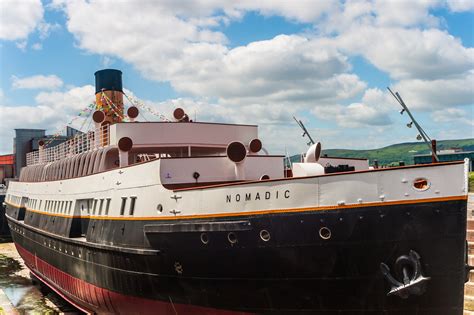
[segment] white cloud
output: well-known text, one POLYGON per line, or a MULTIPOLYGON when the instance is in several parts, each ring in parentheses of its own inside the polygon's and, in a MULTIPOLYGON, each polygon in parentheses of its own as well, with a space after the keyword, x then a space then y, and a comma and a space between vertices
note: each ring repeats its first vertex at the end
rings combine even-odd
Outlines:
POLYGON ((42 45, 41 43, 36 43, 34 44, 30 47, 34 50, 41 50, 43 46, 42 45))
POLYGON ((258 1, 248 0, 242 1, 228 2, 228 11, 234 10, 251 11, 256 11, 263 15, 268 16, 279 15, 291 20, 303 23, 308 23, 315 22, 324 15, 335 10, 340 5, 334 1, 325 1, 303 0, 297 1, 275 0, 258 1))
POLYGON ((170 80, 175 89, 195 95, 215 97, 229 104, 262 103, 273 103, 282 102, 295 104, 307 103, 314 100, 341 99, 352 97, 364 90, 365 84, 355 75, 347 73, 350 67, 344 56, 338 53, 336 49, 325 43, 295 35, 291 36, 281 35, 270 40, 254 42, 246 46, 238 47, 230 50, 226 49, 217 52, 210 46, 203 45, 199 47, 194 46, 185 51, 186 58, 182 61, 179 68, 175 68, 170 80))
POLYGON ((43 12, 44 12, 41 0, 23 0, 19 1, 13 0, 2 0, 0 3, 0 39, 7 40, 23 40, 27 38, 30 33, 34 30, 43 17, 43 12))
POLYGON ((411 0, 376 0, 374 4, 374 10, 376 14, 376 24, 382 26, 408 26, 425 25, 434 26, 438 25, 438 18, 429 13, 429 9, 434 8, 440 5, 440 1, 436 0, 413 1, 411 0))
POLYGON ((438 79, 461 74, 474 67, 474 48, 465 48, 459 40, 446 32, 435 29, 422 30, 393 28, 364 27, 341 35, 335 41, 350 53, 360 53, 368 60, 378 68, 388 73, 395 79, 408 79, 412 78, 425 79, 438 79))
POLYGON ((55 109, 65 114, 72 114, 77 111, 83 108, 91 103, 95 100, 95 91, 94 87, 90 85, 88 85, 81 87, 74 87, 70 89, 65 92, 40 92, 35 98, 36 103, 42 106, 47 106, 51 108, 55 109))
POLYGON ((55 0, 52 5, 65 11, 68 20, 67 27, 83 50, 101 55, 103 64, 108 64, 110 60, 123 60, 131 64, 149 79, 169 82, 174 89, 189 97, 170 101, 157 108, 180 104, 208 120, 263 123, 270 132, 285 129, 274 127, 279 125, 287 127, 293 114, 310 109, 316 116, 349 128, 369 127, 376 142, 376 133, 392 123, 390 112, 396 108, 390 95, 377 89, 367 89, 367 84, 352 72, 349 56, 359 55, 391 77, 393 85, 413 109, 433 110, 463 104, 472 104, 474 49, 463 46, 460 40, 442 29, 444 21, 433 13, 433 9, 448 8, 453 11, 469 10, 469 4, 438 0, 428 1, 368 1, 350 0, 341 2, 321 1, 196 1, 178 2, 120 1, 111 7, 107 1, 55 0), (228 40, 221 30, 223 26, 242 18, 249 10, 267 16, 278 15, 292 21, 311 23, 315 31, 297 35, 283 35, 233 48, 228 45, 228 40), (103 12, 107 12, 107 18, 103 19, 103 12))
MULTIPOLYGON (((0 116, 2 123, 2 127, 0 130, 0 152, 9 153, 11 151, 15 128, 32 128, 47 129, 49 134, 54 134, 59 131, 64 131, 66 125, 94 100, 94 87, 90 85, 80 87, 76 87, 64 92, 42 92, 37 95, 35 104, 27 106, 22 105, 14 106, 8 106, 0 103, 0 116)), ((79 118, 73 121, 72 127, 80 128, 85 119, 79 118)))
MULTIPOLYGON (((474 128, 474 113, 473 111, 474 107, 470 107, 470 112, 460 108, 446 108, 442 110, 434 111, 431 116, 435 122, 444 123, 459 123, 468 125, 474 128)), ((474 137, 474 135, 471 128, 471 135, 465 135, 469 137, 474 137)))
POLYGON ((20 78, 12 75, 12 87, 16 89, 46 89, 53 90, 59 88, 63 86, 63 82, 60 78, 55 75, 50 75, 46 76, 42 75, 36 75, 28 77, 20 78))
POLYGON ((102 56, 101 59, 101 64, 103 68, 109 68, 115 61, 114 59, 107 56, 102 56))
POLYGON ((313 20, 334 6, 309 1, 291 5, 285 2, 263 2, 257 6, 253 2, 241 1, 231 8, 229 4, 216 2, 211 4, 193 3, 178 8, 169 3, 120 2, 111 7, 104 2, 64 1, 60 5, 68 14, 68 28, 75 36, 80 47, 91 52, 123 59, 138 68, 146 77, 159 81, 169 81, 177 91, 196 96, 218 98, 222 103, 233 104, 256 103, 260 104, 281 102, 292 103, 314 102, 331 99, 339 100, 352 97, 363 91, 365 84, 355 75, 350 73, 350 66, 344 56, 331 43, 296 35, 281 35, 269 40, 255 42, 231 49, 226 46, 227 39, 224 34, 206 26, 221 22, 213 14, 218 8, 230 15, 229 10, 255 10, 264 14, 283 14, 287 17, 302 20, 313 20), (103 20, 102 14, 106 9, 108 18, 103 20), (127 20, 127 23, 109 23, 115 21, 127 20), (107 43, 111 38, 120 39, 107 43), (127 12, 137 12, 133 16, 127 12))
POLYGON ((350 31, 356 30, 360 27, 366 27, 371 26, 375 27, 392 28, 427 27, 435 27, 441 24, 442 20, 430 13, 431 9, 437 8, 442 6, 443 2, 439 0, 411 1, 412 0, 374 0, 370 1, 362 0, 348 0, 343 3, 326 15, 315 27, 326 34, 336 33, 341 34, 350 31))
POLYGON ((428 111, 449 107, 461 105, 467 105, 474 104, 474 70, 460 77, 432 80, 423 80, 419 79, 403 80, 395 85, 394 89, 400 92, 406 103, 409 104, 410 108, 428 111))
POLYGON ((26 39, 25 41, 20 41, 16 42, 16 44, 17 48, 18 48, 22 51, 24 51, 22 52, 26 51, 27 43, 26 39))
POLYGON ((51 32, 59 30, 61 27, 58 23, 51 24, 43 21, 39 23, 37 27, 39 34, 40 39, 43 40, 47 38, 50 34, 51 32))
POLYGON ((146 1, 120 2, 111 7, 104 1, 89 2, 60 0, 53 2, 54 6, 63 8, 68 16, 68 28, 75 36, 80 47, 91 52, 122 59, 132 64, 149 78, 159 81, 169 81, 173 87, 179 91, 193 95, 218 98, 223 101, 272 102, 308 100, 326 101, 325 95, 344 89, 346 94, 335 98, 352 97, 361 91, 364 84, 355 75, 349 80, 350 66, 340 48, 348 55, 360 54, 381 70, 387 72, 393 79, 437 79, 458 75, 473 66, 474 49, 464 47, 459 40, 444 31, 432 28, 421 30, 412 26, 432 27, 440 24, 429 10, 444 5, 441 1, 352 1, 340 4, 321 1, 301 1, 295 4, 284 1, 192 2, 178 6, 175 2, 151 3, 146 1), (226 20, 240 17, 248 11, 255 11, 267 15, 279 15, 301 22, 312 22, 317 29, 340 32, 335 38, 321 34, 315 38, 299 35, 282 35, 269 40, 257 42, 231 49, 227 48, 225 35, 213 28, 226 20), (107 19, 101 18, 103 10, 107 10, 107 19), (108 23, 126 19, 128 23, 108 23), (133 16, 127 12, 137 12, 133 16))
POLYGON ((387 94, 378 89, 369 89, 365 91, 360 103, 352 103, 347 106, 340 105, 318 106, 313 108, 312 112, 317 118, 325 120, 337 122, 340 126, 352 128, 375 126, 386 126, 392 124, 392 120, 388 114, 392 111, 393 113, 393 103, 387 94))
POLYGON ((470 0, 447 0, 448 4, 449 9, 454 12, 459 12, 470 11, 474 10, 474 2, 470 0))
POLYGON ((353 103, 347 106, 337 105, 322 107, 315 107, 312 112, 317 118, 337 122, 340 126, 352 128, 355 128, 371 126, 385 126, 390 125, 392 121, 386 112, 378 112, 377 109, 362 103, 353 103))

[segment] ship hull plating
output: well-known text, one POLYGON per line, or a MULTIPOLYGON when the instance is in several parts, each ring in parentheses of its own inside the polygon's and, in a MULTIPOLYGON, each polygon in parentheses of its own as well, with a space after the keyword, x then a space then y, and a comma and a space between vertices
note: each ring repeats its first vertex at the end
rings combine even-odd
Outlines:
MULTIPOLYGON (((25 225, 23 221, 8 217, 13 238, 28 267, 43 281, 62 293, 65 297, 83 308, 94 312, 182 314, 254 313, 364 314, 462 314, 465 264, 466 199, 461 197, 456 200, 317 211, 209 219, 134 222, 135 228, 126 232, 144 234, 150 245, 149 250, 129 249, 92 246, 86 242, 53 235, 25 225), (398 257, 408 254, 412 249, 419 254, 423 275, 430 278, 422 295, 412 295, 405 299, 387 294, 391 288, 381 272, 380 264, 385 263, 393 270, 398 257), (205 232, 188 229, 193 223, 205 232)), ((118 230, 129 222, 115 221, 106 225, 112 230, 118 230)))
POLYGON ((4 194, 0 194, 0 238, 8 238, 10 237, 10 233, 5 215, 6 213, 6 209, 3 205, 5 197, 5 195, 4 194))

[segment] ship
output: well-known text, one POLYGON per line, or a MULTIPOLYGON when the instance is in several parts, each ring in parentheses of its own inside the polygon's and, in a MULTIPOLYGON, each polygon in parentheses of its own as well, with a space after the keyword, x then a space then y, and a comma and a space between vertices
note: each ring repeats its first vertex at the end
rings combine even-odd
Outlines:
POLYGON ((6 185, 4 184, 0 184, 0 242, 7 240, 10 240, 10 233, 5 215, 6 211, 4 204, 5 197, 6 193, 6 185))
POLYGON ((286 169, 285 156, 269 154, 259 137, 257 125, 193 121, 183 108, 175 108, 171 121, 139 122, 140 106, 132 104, 125 110, 121 70, 105 69, 95 72, 95 108, 92 129, 56 146, 41 142, 39 150, 28 153, 18 180, 10 182, 5 199, 7 219, 16 248, 33 275, 76 307, 87 313, 144 314, 394 314, 441 315, 462 314, 464 285, 468 268, 466 256, 467 162, 437 163, 386 168, 371 168, 367 160, 322 157, 320 142, 311 145, 301 161, 286 169))

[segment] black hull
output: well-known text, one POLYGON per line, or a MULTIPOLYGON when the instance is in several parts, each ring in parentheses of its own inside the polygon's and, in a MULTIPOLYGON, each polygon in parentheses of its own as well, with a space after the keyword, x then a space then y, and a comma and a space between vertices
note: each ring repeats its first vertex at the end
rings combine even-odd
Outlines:
POLYGON ((184 232, 172 228, 165 230, 162 225, 145 233, 142 227, 159 222, 142 221, 126 222, 120 221, 101 223, 111 228, 104 231, 114 236, 124 224, 134 224, 134 229, 127 229, 131 240, 144 238, 149 248, 144 249, 122 246, 95 245, 76 239, 58 236, 29 226, 13 217, 16 209, 11 208, 9 220, 14 241, 30 269, 50 285, 62 291, 66 298, 88 310, 97 312, 156 313, 159 306, 162 314, 177 312, 181 314, 240 312, 255 313, 362 314, 462 314, 465 272, 466 202, 465 196, 456 200, 303 212, 214 219, 213 222, 245 221, 249 223, 250 228, 239 228, 234 224, 237 243, 230 243, 228 230, 207 231, 209 243, 203 244, 200 232, 184 232), (420 295, 411 295, 405 300, 396 295, 386 296, 391 287, 381 272, 380 264, 385 263, 392 269, 398 257, 408 254, 412 249, 421 256, 421 267, 423 275, 431 278, 426 283, 426 290, 420 295), (322 226, 331 229, 331 237, 323 240, 318 232, 322 226), (84 290, 70 287, 75 278, 85 284, 84 290), (263 228, 270 233, 270 241, 263 241, 259 235, 263 228), (135 305, 131 306, 124 302, 127 298, 134 299, 135 305), (101 296, 95 292, 99 287, 101 296))
POLYGON ((0 194, 0 238, 10 238, 10 232, 5 214, 6 214, 6 209, 3 205, 4 199, 5 201, 5 196, 4 194, 0 194))

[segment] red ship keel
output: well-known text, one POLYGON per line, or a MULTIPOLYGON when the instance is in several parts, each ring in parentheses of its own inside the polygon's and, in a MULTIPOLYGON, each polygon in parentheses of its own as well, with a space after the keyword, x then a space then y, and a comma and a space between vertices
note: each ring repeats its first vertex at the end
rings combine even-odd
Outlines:
POLYGON ((24 260, 26 265, 37 278, 71 304, 80 310, 86 313, 142 314, 159 314, 168 315, 183 314, 232 315, 242 315, 251 313, 236 312, 183 304, 145 299, 137 297, 124 295, 105 289, 96 286, 74 277, 49 264, 28 251, 21 246, 15 243, 17 249, 19 253, 24 260))

